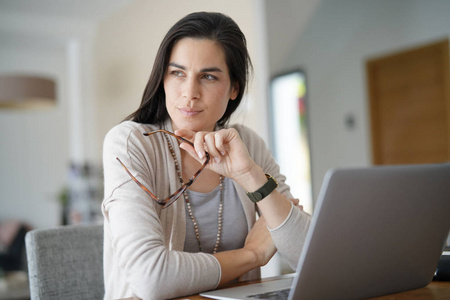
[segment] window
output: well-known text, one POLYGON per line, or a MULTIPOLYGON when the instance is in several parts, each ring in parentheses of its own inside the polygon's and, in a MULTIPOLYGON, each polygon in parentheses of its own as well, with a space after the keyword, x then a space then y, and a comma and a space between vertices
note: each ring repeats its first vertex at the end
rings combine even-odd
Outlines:
POLYGON ((299 198, 306 212, 311 213, 313 208, 311 177, 311 164, 310 155, 308 119, 306 96, 306 81, 305 74, 301 71, 295 71, 276 76, 271 81, 271 148, 283 174, 287 176, 287 183, 291 188, 291 193, 295 198, 299 198))

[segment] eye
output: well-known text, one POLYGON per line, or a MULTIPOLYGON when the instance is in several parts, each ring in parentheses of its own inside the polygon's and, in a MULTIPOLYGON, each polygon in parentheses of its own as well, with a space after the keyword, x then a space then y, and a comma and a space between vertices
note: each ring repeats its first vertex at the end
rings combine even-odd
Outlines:
POLYGON ((213 75, 209 74, 204 74, 203 73, 202 78, 208 80, 208 81, 212 81, 217 80, 217 77, 213 75))
POLYGON ((183 77, 184 75, 181 71, 177 70, 174 70, 170 71, 170 74, 176 77, 183 77))

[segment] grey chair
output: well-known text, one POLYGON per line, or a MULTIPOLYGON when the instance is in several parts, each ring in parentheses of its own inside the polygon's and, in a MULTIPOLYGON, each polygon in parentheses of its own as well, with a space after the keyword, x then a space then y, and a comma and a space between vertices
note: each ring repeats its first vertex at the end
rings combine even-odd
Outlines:
POLYGON ((27 255, 31 300, 42 300, 63 299, 67 300, 103 299, 104 294, 103 271, 103 225, 72 225, 46 229, 39 229, 28 232, 25 239, 27 255))

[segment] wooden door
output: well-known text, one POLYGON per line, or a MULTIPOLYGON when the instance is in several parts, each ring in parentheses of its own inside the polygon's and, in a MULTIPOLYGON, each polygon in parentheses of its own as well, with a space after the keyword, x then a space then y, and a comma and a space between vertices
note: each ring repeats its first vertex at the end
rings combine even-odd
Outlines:
POLYGON ((405 164, 434 163, 450 161, 450 81, 449 44, 448 39, 440 42, 371 60, 367 62, 366 67, 368 82, 370 105, 373 163, 378 165, 391 164, 405 164))

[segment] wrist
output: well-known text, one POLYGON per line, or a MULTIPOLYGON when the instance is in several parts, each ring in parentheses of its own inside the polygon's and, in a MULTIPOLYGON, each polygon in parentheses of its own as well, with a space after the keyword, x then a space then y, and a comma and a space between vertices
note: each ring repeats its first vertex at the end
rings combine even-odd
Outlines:
POLYGON ((267 178, 262 168, 255 164, 250 168, 249 167, 248 171, 242 173, 234 178, 233 179, 237 182, 248 192, 252 192, 256 190, 266 183, 267 182, 267 178))
POLYGON ((248 197, 252 202, 256 203, 262 200, 273 192, 278 186, 278 184, 276 180, 269 174, 265 174, 265 175, 267 179, 266 183, 263 185, 257 190, 253 192, 247 192, 248 197))
POLYGON ((262 255, 259 254, 257 250, 259 248, 254 249, 249 245, 244 246, 244 248, 240 249, 246 252, 246 254, 245 254, 249 262, 249 263, 252 267, 252 269, 263 266, 264 265, 262 255))
POLYGON ((246 273, 255 268, 260 266, 260 261, 256 252, 249 247, 244 246, 244 248, 216 253, 212 255, 218 260, 221 267, 222 273, 219 285, 221 285, 242 275, 246 273))

